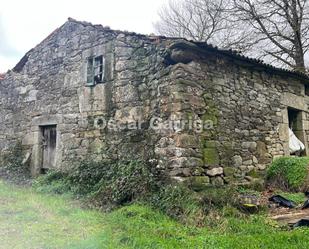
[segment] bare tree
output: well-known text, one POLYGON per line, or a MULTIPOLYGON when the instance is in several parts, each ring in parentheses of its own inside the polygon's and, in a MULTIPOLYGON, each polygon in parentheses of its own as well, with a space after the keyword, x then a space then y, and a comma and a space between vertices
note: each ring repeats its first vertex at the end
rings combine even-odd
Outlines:
POLYGON ((247 41, 248 45, 258 54, 272 62, 279 62, 284 65, 299 71, 305 71, 305 62, 304 58, 309 48, 309 8, 307 0, 233 0, 234 6, 231 10, 234 17, 237 17, 233 20, 241 23, 245 23, 251 26, 253 37, 247 41))
POLYGON ((265 60, 270 63, 280 66, 295 69, 293 70, 305 71, 305 57, 308 53, 309 45, 309 0, 234 0, 230 1, 226 0, 170 0, 169 4, 161 9, 159 13, 160 21, 155 24, 155 30, 160 34, 170 36, 176 36, 188 38, 197 41, 203 41, 215 44, 220 47, 236 49, 247 55, 251 55, 265 60))
POLYGON ((215 43, 220 46, 225 46, 225 41, 224 36, 229 35, 221 31, 226 30, 226 21, 224 17, 224 11, 226 0, 170 0, 168 4, 162 7, 159 13, 160 19, 154 26, 157 33, 168 36, 175 37, 184 37, 196 41, 202 41, 215 43))

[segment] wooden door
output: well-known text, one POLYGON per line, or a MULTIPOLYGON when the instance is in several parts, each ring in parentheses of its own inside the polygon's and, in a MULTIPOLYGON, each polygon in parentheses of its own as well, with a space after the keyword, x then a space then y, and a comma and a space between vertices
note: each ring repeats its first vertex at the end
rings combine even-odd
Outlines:
POLYGON ((56 125, 52 125, 50 126, 46 126, 42 127, 43 147, 43 163, 42 168, 45 169, 50 169, 54 167, 55 167, 56 146, 57 140, 57 136, 56 125))

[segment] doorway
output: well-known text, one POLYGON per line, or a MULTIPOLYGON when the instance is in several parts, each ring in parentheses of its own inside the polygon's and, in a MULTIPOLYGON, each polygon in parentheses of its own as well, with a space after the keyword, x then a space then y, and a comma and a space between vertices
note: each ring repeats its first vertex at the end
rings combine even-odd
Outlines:
POLYGON ((41 126, 42 142, 42 162, 41 173, 45 173, 50 169, 54 168, 55 167, 56 157, 57 134, 57 126, 55 125, 49 125, 47 126, 41 126))
MULTIPOLYGON (((303 111, 292 108, 288 108, 288 117, 289 127, 293 132, 298 139, 306 146, 305 143, 303 127, 303 123, 302 112, 303 111)), ((306 151, 305 150, 301 152, 300 156, 304 156, 306 155, 306 151)))

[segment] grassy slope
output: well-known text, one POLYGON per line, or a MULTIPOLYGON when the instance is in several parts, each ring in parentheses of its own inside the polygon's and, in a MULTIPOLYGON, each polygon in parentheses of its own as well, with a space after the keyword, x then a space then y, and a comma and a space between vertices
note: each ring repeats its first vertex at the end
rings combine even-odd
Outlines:
POLYGON ((63 197, 41 195, 34 192, 30 189, 22 189, 0 182, 0 248, 69 248, 73 241, 79 241, 84 239, 88 239, 104 229, 103 216, 97 212, 79 209, 76 204, 63 197))
POLYGON ((293 231, 281 231, 266 224, 263 216, 252 216, 247 219, 227 218, 211 229, 186 227, 145 206, 133 205, 119 209, 109 214, 102 214, 96 211, 84 210, 78 207, 76 203, 65 197, 38 194, 29 189, 22 189, 0 182, 0 248, 21 248, 25 249, 44 248, 122 248, 211 248, 219 249, 224 248, 243 248, 247 249, 254 248, 309 248, 309 229, 297 229, 293 231))

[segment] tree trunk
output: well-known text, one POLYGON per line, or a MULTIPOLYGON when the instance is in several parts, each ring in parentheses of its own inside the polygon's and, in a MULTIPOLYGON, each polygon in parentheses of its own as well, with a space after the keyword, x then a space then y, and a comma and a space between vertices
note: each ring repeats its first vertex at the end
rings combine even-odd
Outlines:
POLYGON ((304 57, 302 49, 302 47, 299 47, 301 46, 294 44, 296 45, 295 52, 295 69, 296 71, 305 72, 305 66, 304 57))

